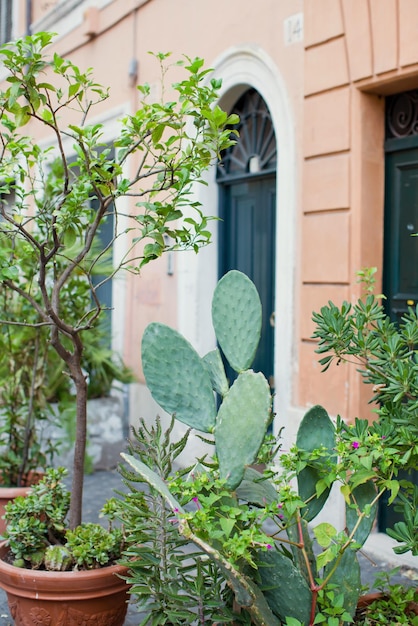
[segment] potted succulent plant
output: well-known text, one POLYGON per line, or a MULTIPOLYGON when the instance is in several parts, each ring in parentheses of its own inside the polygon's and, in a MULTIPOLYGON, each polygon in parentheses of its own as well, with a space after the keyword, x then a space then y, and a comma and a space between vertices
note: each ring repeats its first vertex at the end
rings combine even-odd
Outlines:
POLYGON ((69 508, 70 494, 62 480, 67 472, 64 468, 50 469, 25 497, 19 496, 5 506, 5 518, 7 523, 6 540, 0 547, 1 565, 1 585, 7 593, 11 614, 16 624, 25 624, 28 616, 37 623, 72 624, 83 615, 93 616, 109 624, 122 625, 126 614, 126 583, 122 577, 127 570, 115 562, 121 555, 124 539, 122 529, 111 525, 115 508, 111 500, 106 503, 103 513, 109 517, 109 529, 97 523, 82 523, 71 532, 67 527, 66 518, 69 508))
MULTIPOLYGON (((140 109, 120 120, 119 134, 110 148, 103 139, 103 124, 87 123, 92 108, 108 98, 108 91, 93 80, 90 69, 84 72, 70 61, 46 50, 53 40, 53 34, 40 32, 0 47, 0 56, 8 75, 5 86, 0 92, 1 132, 0 175, 0 290, 10 292, 39 318, 21 325, 46 330, 50 344, 75 389, 76 425, 69 522, 71 532, 80 525, 86 440, 88 382, 83 366, 83 355, 89 333, 94 333, 100 320, 106 313, 106 307, 101 301, 100 288, 120 270, 139 272, 142 267, 168 250, 191 249, 196 251, 210 239, 206 218, 194 202, 189 209, 193 212, 183 220, 182 208, 188 203, 191 185, 201 180, 202 173, 220 151, 231 144, 231 133, 225 126, 235 121, 214 104, 219 81, 208 82, 202 59, 184 59, 184 79, 173 85, 174 96, 169 103, 148 101, 149 86, 138 87, 143 99, 140 109), (89 294, 91 305, 87 312, 75 302, 68 307, 68 290, 73 279, 89 294), (125 248, 125 255, 106 272, 106 255, 117 238, 125 248), (118 203, 121 197, 137 198, 129 213, 124 205, 123 219, 126 229, 121 229, 118 203), (111 237, 103 249, 99 232, 105 224, 111 227, 111 237), (49 142, 48 147, 39 147, 39 136, 49 142), (22 285, 24 269, 28 272, 22 285)), ((157 59, 165 76, 167 55, 158 54, 157 59)), ((14 320, 7 317, 0 322, 13 326, 14 320)), ((50 623, 47 616, 39 624, 50 623)))
MULTIPOLYGON (((234 270, 222 277, 215 290, 212 305, 212 320, 217 340, 224 357, 239 375, 229 387, 219 349, 200 357, 183 336, 165 325, 153 323, 146 328, 142 343, 142 361, 147 384, 154 398, 168 413, 198 431, 214 446, 214 459, 198 459, 187 475, 165 476, 138 454, 122 454, 132 472, 159 494, 177 525, 179 535, 196 546, 212 560, 235 595, 235 604, 242 609, 236 622, 263 625, 310 626, 317 623, 337 625, 352 620, 361 591, 360 570, 356 555, 372 530, 379 498, 388 491, 393 499, 397 491, 395 475, 399 462, 398 450, 391 447, 393 434, 379 422, 371 425, 359 418, 351 427, 338 418, 335 424, 321 406, 311 407, 301 422, 294 448, 280 455, 279 467, 269 465, 262 474, 251 467, 263 445, 272 417, 272 398, 264 374, 250 370, 258 345, 261 327, 261 305, 255 286, 244 274, 234 270), (334 484, 339 485, 345 500, 345 526, 340 530, 327 521, 314 525, 314 520, 323 507, 334 484), (221 399, 218 409, 214 389, 221 399)), ((142 572, 133 566, 130 582, 140 584, 142 572)), ((129 516, 134 515, 135 502, 129 500, 129 516)))

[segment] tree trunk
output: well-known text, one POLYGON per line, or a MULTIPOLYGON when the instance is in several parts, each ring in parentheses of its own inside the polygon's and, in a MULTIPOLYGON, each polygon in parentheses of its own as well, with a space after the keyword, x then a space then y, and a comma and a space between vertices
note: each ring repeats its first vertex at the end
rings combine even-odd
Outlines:
POLYGON ((87 433, 87 383, 86 378, 80 366, 72 377, 76 388, 76 428, 74 454, 70 509, 69 514, 69 525, 72 530, 82 522, 82 502, 84 475, 84 469, 87 433))

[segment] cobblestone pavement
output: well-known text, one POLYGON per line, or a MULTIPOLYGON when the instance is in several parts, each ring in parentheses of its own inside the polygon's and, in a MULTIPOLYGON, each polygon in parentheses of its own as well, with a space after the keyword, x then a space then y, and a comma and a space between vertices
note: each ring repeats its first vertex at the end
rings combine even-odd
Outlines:
MULTIPOLYGON (((382 571, 388 572, 397 566, 400 568, 398 574, 391 579, 393 583, 398 582, 408 585, 417 583, 418 577, 418 557, 409 557, 403 558, 397 557, 386 544, 387 536, 376 535, 366 547, 364 554, 359 554, 363 585, 367 585, 372 589, 376 574, 382 571), (417 562, 415 566, 414 558, 417 562)), ((83 513, 85 521, 98 521, 98 513, 108 498, 115 495, 115 490, 124 490, 120 476, 116 470, 109 471, 98 471, 85 477, 85 482, 83 500, 83 513)), ((0 626, 12 626, 13 622, 9 612, 5 593, 0 588, 0 626)), ((141 616, 137 611, 134 605, 129 605, 127 616, 124 626, 137 626, 141 620, 141 616)))

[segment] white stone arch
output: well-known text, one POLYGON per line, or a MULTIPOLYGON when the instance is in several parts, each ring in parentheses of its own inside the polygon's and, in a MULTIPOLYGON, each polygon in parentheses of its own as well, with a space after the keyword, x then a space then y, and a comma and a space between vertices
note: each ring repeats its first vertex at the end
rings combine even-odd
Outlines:
MULTIPOLYGON (((215 60, 213 77, 222 79, 219 105, 229 112, 240 96, 250 87, 255 88, 261 95, 269 108, 276 136, 278 159, 276 182, 276 274, 275 295, 276 299, 275 314, 276 321, 275 334, 275 377, 276 387, 275 410, 281 417, 280 424, 287 422, 286 413, 291 404, 291 386, 293 370, 293 352, 292 339, 294 335, 293 321, 295 238, 296 213, 295 174, 296 169, 294 123, 285 83, 275 63, 261 48, 255 45, 247 45, 228 50, 215 60)), ((217 281, 218 265, 217 227, 214 222, 213 233, 213 243, 196 255, 188 254, 178 256, 179 288, 178 313, 179 327, 201 354, 213 349, 215 342, 214 335, 207 330, 211 329, 210 306, 212 293, 217 281)), ((208 187, 199 188, 197 192, 206 215, 218 215, 218 186, 215 178, 216 172, 214 166, 207 176, 208 187)))

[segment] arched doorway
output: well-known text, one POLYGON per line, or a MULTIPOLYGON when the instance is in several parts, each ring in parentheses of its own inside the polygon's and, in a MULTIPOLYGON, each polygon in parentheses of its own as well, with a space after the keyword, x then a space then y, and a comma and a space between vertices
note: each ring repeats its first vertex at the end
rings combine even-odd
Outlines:
POLYGON ((219 218, 219 271, 220 277, 233 268, 243 272, 253 280, 259 292, 263 309, 263 320, 261 341, 254 363, 254 371, 262 371, 274 389, 274 346, 275 260, 276 198, 276 183, 277 151, 275 134, 270 113, 264 100, 255 89, 251 88, 244 92, 234 106, 232 112, 237 114, 241 120, 236 127, 239 133, 239 138, 236 144, 227 150, 217 168, 217 182, 219 186, 219 218))

